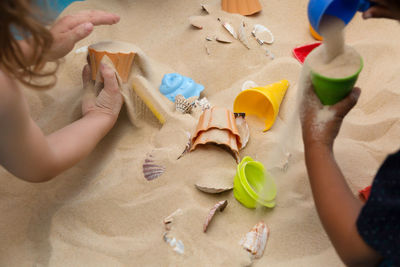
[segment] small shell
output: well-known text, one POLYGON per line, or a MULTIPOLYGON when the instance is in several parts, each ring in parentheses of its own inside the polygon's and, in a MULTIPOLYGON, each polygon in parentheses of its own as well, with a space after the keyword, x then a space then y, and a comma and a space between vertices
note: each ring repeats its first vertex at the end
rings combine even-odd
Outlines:
POLYGON ((182 209, 178 208, 180 209, 178 209, 171 214, 165 218, 164 218, 163 222, 167 231, 171 230, 171 225, 174 219, 174 217, 179 216, 177 215, 182 215, 183 213, 182 209))
POLYGON ((223 22, 222 24, 225 29, 236 39, 238 38, 235 30, 233 27, 233 26, 226 22, 223 22))
POLYGON ((175 98, 175 102, 176 110, 184 114, 190 114, 193 108, 195 100, 197 100, 197 97, 191 97, 187 99, 182 95, 177 95, 175 98))
POLYGON ((185 132, 188 137, 188 139, 189 139, 187 144, 186 145, 185 149, 177 159, 178 160, 182 157, 188 152, 190 151, 191 147, 191 134, 189 132, 185 132))
POLYGON ((249 81, 245 81, 242 86, 241 91, 242 91, 256 87, 258 87, 258 86, 255 82, 248 80, 249 81))
POLYGON ((189 18, 189 23, 194 27, 198 29, 203 29, 203 24, 202 26, 201 19, 203 18, 196 16, 192 16, 190 17, 189 18))
POLYGON ((216 38, 208 36, 207 36, 205 39, 208 41, 212 41, 216 38))
POLYGON ((223 200, 214 205, 214 206, 210 211, 203 226, 203 232, 205 233, 217 210, 220 210, 222 212, 224 210, 228 203, 227 200, 223 200))
POLYGON ((242 145, 240 149, 242 149, 247 145, 250 135, 250 131, 247 123, 245 119, 245 113, 234 113, 235 115, 236 123, 241 139, 242 145))
POLYGON ((178 240, 174 237, 168 235, 168 232, 165 232, 163 235, 163 240, 173 248, 173 250, 180 254, 184 254, 184 245, 182 241, 180 240, 178 240))
POLYGON ((223 36, 218 36, 216 37, 216 41, 217 41, 221 43, 232 43, 232 41, 227 38, 223 36))
POLYGON ((162 175, 165 171, 165 167, 156 164, 152 155, 149 155, 145 160, 145 161, 142 167, 143 169, 143 173, 145 178, 149 181, 153 180, 157 178, 162 175))
POLYGON ((196 183, 195 185, 197 189, 203 192, 212 194, 216 194, 231 190, 233 189, 233 185, 231 186, 223 187, 225 186, 217 187, 219 188, 213 187, 209 187, 208 185, 204 185, 198 184, 196 183))
POLYGON ((240 242, 240 245, 251 254, 251 257, 256 259, 261 258, 264 252, 269 234, 269 229, 265 223, 261 221, 261 222, 257 223, 246 235, 240 242))
POLYGON ((265 43, 268 44, 272 44, 274 41, 274 37, 271 31, 266 27, 260 24, 256 24, 253 28, 252 35, 256 38, 257 42, 261 45, 265 43), (269 36, 266 36, 267 35, 269 36))
POLYGON ((248 49, 250 49, 248 42, 247 35, 246 37, 245 24, 243 20, 242 23, 240 25, 238 32, 238 38, 244 46, 248 49))
POLYGON ((200 99, 195 101, 195 105, 197 108, 197 106, 201 107, 203 111, 207 109, 210 109, 211 108, 211 104, 210 103, 206 97, 204 97, 200 99))
POLYGON ((209 6, 204 4, 201 5, 202 10, 209 14, 210 14, 209 10, 209 6))

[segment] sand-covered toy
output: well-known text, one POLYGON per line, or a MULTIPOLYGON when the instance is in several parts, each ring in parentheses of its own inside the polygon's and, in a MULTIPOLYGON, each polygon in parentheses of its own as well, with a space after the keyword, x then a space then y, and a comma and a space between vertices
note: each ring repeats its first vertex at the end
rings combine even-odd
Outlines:
POLYGON ((275 83, 262 87, 257 87, 245 90, 239 93, 235 99, 233 107, 235 113, 246 113, 246 115, 255 115, 265 121, 265 127, 264 132, 270 129, 274 123, 278 114, 281 103, 289 86, 289 82, 286 80, 282 80, 282 81, 275 83))
POLYGON ((159 87, 160 92, 173 102, 174 102, 177 95, 182 95, 187 99, 195 96, 200 98, 200 93, 204 90, 204 86, 196 83, 193 79, 183 76, 177 73, 172 73, 164 75, 160 88, 159 87))
POLYGON ((90 45, 88 48, 89 55, 92 72, 92 79, 95 80, 102 58, 106 55, 109 57, 115 67, 116 70, 121 78, 122 82, 127 82, 135 55, 134 47, 132 44, 123 42, 115 41, 105 41, 90 45))
POLYGON ((258 206, 263 206, 271 208, 275 207, 275 199, 277 191, 274 180, 266 170, 261 162, 255 161, 247 155, 238 165, 236 174, 234 180, 234 195, 237 200, 247 208, 255 208, 258 206))
POLYGON ((230 13, 237 13, 243 15, 251 15, 260 12, 262 9, 262 7, 259 1, 260 0, 222 0, 221 2, 221 6, 222 10, 223 10, 230 13))

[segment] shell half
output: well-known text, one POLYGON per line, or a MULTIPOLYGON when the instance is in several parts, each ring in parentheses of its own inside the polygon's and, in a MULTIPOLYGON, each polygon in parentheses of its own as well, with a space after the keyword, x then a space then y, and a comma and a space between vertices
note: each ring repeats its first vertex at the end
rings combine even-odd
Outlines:
POLYGON ((262 221, 258 223, 246 234, 246 236, 240 241, 240 245, 251 254, 251 257, 256 259, 261 258, 264 252, 268 238, 269 234, 269 229, 266 224, 262 221))

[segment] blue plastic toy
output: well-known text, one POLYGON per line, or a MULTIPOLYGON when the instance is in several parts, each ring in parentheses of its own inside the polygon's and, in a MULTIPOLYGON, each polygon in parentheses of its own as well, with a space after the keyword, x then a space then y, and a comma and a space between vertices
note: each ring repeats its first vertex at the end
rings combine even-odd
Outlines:
POLYGON ((163 77, 161 86, 159 87, 160 92, 173 102, 175 102, 175 97, 178 95, 182 95, 186 98, 189 98, 195 96, 199 97, 202 90, 204 90, 204 86, 200 84, 195 83, 192 79, 181 75, 177 73, 170 73, 172 74, 167 74, 163 77))
POLYGON ((321 20, 324 15, 328 15, 335 16, 343 20, 347 25, 351 20, 357 11, 363 12, 367 10, 371 6, 371 2, 367 0, 310 0, 308 7, 308 16, 311 26, 315 30, 320 34, 319 27, 321 20))

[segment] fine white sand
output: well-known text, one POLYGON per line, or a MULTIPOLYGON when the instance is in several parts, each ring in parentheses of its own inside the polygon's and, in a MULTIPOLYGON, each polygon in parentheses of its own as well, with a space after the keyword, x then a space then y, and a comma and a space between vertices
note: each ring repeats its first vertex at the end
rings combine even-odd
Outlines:
MULTIPOLYGON (((0 266, 239 266, 249 261, 238 242, 261 219, 271 228, 271 234, 263 257, 255 262, 254 266, 342 266, 322 228, 315 210, 304 164, 302 142, 298 128, 289 135, 285 133, 296 105, 297 86, 301 65, 290 54, 294 47, 314 41, 309 34, 305 0, 262 0, 263 11, 259 15, 247 17, 220 12, 220 0, 195 1, 123 0, 115 1, 89 0, 72 4, 63 15, 80 10, 97 8, 121 14, 121 21, 118 25, 100 27, 88 38, 77 44, 77 48, 104 40, 119 40, 133 43, 146 54, 145 62, 158 73, 162 70, 179 72, 206 86, 203 93, 213 104, 232 108, 234 98, 240 91, 244 81, 251 80, 262 86, 286 78, 291 85, 282 104, 279 117, 269 132, 262 132, 264 123, 255 118, 248 118, 251 135, 248 146, 240 153, 241 157, 248 155, 264 163, 274 176, 278 190, 276 208, 251 210, 244 207, 234 199, 232 192, 210 195, 197 190, 194 184, 205 176, 217 178, 234 177, 236 164, 231 155, 218 147, 204 147, 175 160, 187 143, 186 131, 193 132, 196 125, 196 116, 174 114, 162 128, 153 120, 144 121, 139 127, 132 126, 124 108, 115 127, 88 158, 50 182, 43 184, 30 184, 19 180, 1 169, 0 174, 0 266), (254 24, 264 24, 275 34, 275 43, 267 48, 276 56, 272 61, 253 39, 249 39, 250 51, 236 39, 230 44, 205 41, 207 35, 229 34, 218 24, 217 17, 232 23, 236 29, 243 19, 248 27, 248 36, 254 24), (185 243, 185 253, 181 256, 162 240, 164 229, 162 219, 179 208, 183 211, 174 220, 170 234, 185 243), (143 176, 141 167, 147 154, 152 152, 160 163, 166 167, 165 174, 153 181, 147 181, 143 176), (209 210, 215 203, 226 198, 229 203, 227 208, 215 217, 206 234, 202 233, 202 226, 209 210), (203 30, 197 30, 189 25, 189 16, 200 16, 205 23, 203 30), (212 11, 208 16, 199 6, 204 3, 209 4, 212 11), (292 155, 287 166, 288 151, 292 155)), ((337 160, 354 192, 370 184, 378 168, 388 153, 395 151, 400 133, 400 91, 399 61, 400 28, 398 23, 385 20, 374 20, 363 22, 359 14, 346 28, 346 42, 354 47, 363 57, 365 65, 357 83, 363 90, 359 103, 346 119, 335 146, 337 160)), ((86 55, 72 52, 67 56, 59 71, 57 87, 47 92, 25 91, 33 117, 45 132, 49 133, 64 126, 80 117, 80 99, 83 93, 81 75, 86 55)), ((161 78, 145 73, 144 77, 154 86, 161 82, 161 78)))

